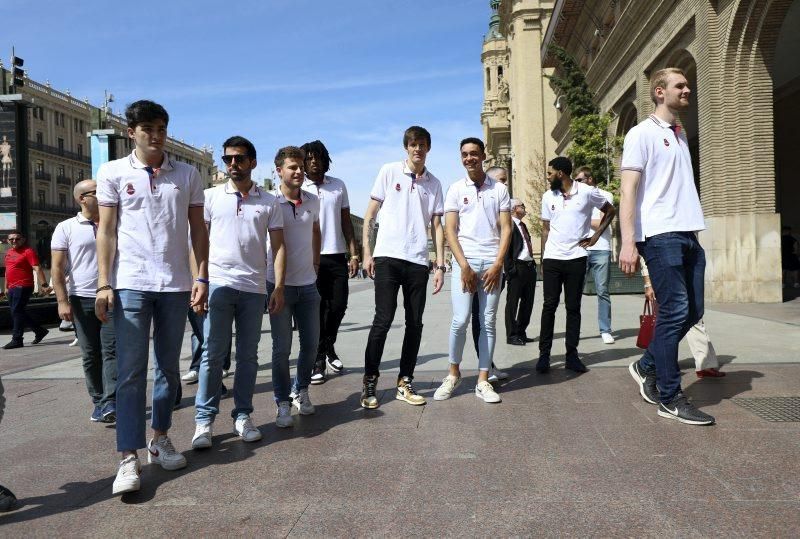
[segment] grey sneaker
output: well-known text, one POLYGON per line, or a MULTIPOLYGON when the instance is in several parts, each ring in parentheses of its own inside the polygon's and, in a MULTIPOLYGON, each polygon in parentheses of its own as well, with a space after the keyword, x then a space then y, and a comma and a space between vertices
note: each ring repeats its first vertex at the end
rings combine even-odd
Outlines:
POLYGON ((290 396, 293 406, 296 407, 300 415, 311 415, 315 413, 315 408, 310 399, 308 389, 301 389, 298 393, 292 392, 290 396))
POLYGON ((175 449, 170 439, 167 435, 161 435, 158 439, 151 440, 148 446, 148 462, 152 464, 157 463, 161 465, 166 470, 177 470, 186 467, 187 463, 186 458, 179 452, 175 449))
POLYGON ((276 426, 283 428, 293 427, 293 419, 291 415, 291 401, 282 401, 278 403, 276 415, 276 426))
POLYGON ((639 386, 640 394, 645 401, 654 405, 659 405, 659 395, 656 383, 656 377, 655 373, 647 373, 643 371, 639 365, 638 359, 629 365, 629 372, 639 386))
POLYGON ((659 416, 675 420, 685 424, 702 426, 715 424, 715 418, 697 409, 687 398, 684 394, 679 392, 669 403, 659 403, 658 413, 659 416))

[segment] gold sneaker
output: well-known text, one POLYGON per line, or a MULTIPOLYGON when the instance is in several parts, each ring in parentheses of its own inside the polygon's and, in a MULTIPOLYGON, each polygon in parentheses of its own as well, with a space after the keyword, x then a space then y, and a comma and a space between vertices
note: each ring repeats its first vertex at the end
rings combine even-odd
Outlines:
POLYGON ((426 401, 424 397, 418 394, 414 389, 412 385, 412 381, 410 377, 403 377, 398 380, 396 399, 401 400, 413 405, 425 405, 426 401))
POLYGON ((379 402, 376 393, 376 388, 378 376, 374 375, 372 376, 364 375, 361 399, 360 403, 363 408, 370 409, 378 408, 379 402))

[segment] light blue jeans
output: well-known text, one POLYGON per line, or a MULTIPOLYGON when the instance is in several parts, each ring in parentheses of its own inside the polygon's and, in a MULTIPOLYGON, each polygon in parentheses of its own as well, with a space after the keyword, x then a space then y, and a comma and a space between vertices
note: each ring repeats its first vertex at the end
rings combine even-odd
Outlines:
POLYGON ((179 377, 179 360, 182 342, 186 326, 186 310, 190 300, 190 292, 154 292, 124 289, 115 291, 113 322, 116 336, 117 368, 116 410, 117 414, 116 434, 118 451, 135 450, 146 447, 146 429, 145 425, 147 376, 151 322, 153 326, 154 376, 151 425, 154 430, 167 431, 171 426, 172 412, 180 382, 179 377))
MULTIPOLYGON (((473 295, 462 291, 461 276, 461 269, 458 264, 454 264, 452 273, 451 294, 453 313, 449 339, 449 363, 459 365, 462 359, 466 336, 466 329, 470 321, 473 295)), ((496 288, 490 293, 485 292, 482 286, 482 281, 479 281, 476 293, 479 307, 478 316, 480 327, 478 342, 478 356, 479 370, 488 371, 491 367, 495 345, 495 335, 496 315, 501 291, 499 280, 496 288)), ((480 279, 489 268, 493 265, 494 260, 484 260, 467 257, 467 261, 480 279)))
POLYGON ((203 323, 203 354, 200 364, 198 389, 195 400, 196 412, 196 423, 203 424, 212 423, 219 412, 219 405, 223 366, 230 349, 233 323, 236 329, 235 369, 233 391, 234 407, 231 413, 232 418, 237 419, 249 416, 253 411, 253 397, 258 367, 258 345, 261 335, 261 329, 265 299, 265 294, 240 291, 231 287, 211 284, 209 288, 208 312, 203 323))
MULTIPOLYGON (((284 286, 284 307, 277 315, 270 314, 273 347, 272 358, 272 375, 275 402, 289 401, 290 391, 298 391, 309 386, 319 340, 320 324, 319 313, 321 297, 315 283, 304 286, 284 286), (300 347, 297 363, 296 375, 293 384, 290 377, 289 360, 292 342, 292 317, 296 320, 299 333, 300 347)), ((268 298, 276 288, 273 283, 267 282, 268 298)))
POLYGON ((610 267, 611 251, 588 251, 588 270, 593 272, 593 277, 596 290, 598 305, 598 321, 600 333, 611 333, 611 304, 609 291, 610 275, 610 267))

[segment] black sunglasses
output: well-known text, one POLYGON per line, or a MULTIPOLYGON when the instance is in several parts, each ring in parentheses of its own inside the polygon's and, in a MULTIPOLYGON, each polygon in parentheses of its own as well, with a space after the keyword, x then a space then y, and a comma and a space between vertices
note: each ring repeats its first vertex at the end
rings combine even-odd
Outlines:
POLYGON ((231 164, 235 161, 239 163, 244 163, 245 161, 250 159, 249 156, 241 154, 236 154, 234 155, 225 155, 221 156, 222 161, 226 164, 231 164))

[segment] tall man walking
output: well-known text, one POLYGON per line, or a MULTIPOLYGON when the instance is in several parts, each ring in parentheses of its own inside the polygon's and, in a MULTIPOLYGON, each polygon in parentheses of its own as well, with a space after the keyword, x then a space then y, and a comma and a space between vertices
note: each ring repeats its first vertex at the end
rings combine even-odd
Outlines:
POLYGON ((203 323, 203 352, 199 372, 199 385, 196 397, 196 427, 192 442, 193 449, 211 448, 213 422, 218 413, 224 363, 231 351, 232 323, 236 326, 235 369, 233 391, 234 407, 231 413, 234 433, 247 443, 261 440, 261 431, 252 423, 253 397, 258 367, 258 350, 266 296, 267 258, 267 236, 273 248, 276 287, 269 300, 269 312, 276 313, 282 308, 285 259, 283 240, 283 217, 275 196, 263 190, 251 180, 252 171, 257 165, 256 149, 250 141, 240 136, 232 136, 224 142, 222 158, 230 178, 229 182, 205 190, 204 216, 209 230, 209 281, 208 312, 203 323))
POLYGON ((425 398, 417 393, 412 384, 422 333, 422 318, 425 305, 429 266, 427 230, 430 225, 432 243, 436 250, 433 294, 438 293, 442 287, 445 268, 443 264, 444 241, 441 220, 443 213, 442 189, 439 180, 424 166, 431 147, 430 133, 422 127, 412 126, 404 132, 403 143, 408 156, 404 161, 386 164, 380 170, 371 192, 371 199, 366 211, 363 235, 364 267, 375 280, 375 297, 376 309, 365 352, 365 374, 363 380, 361 406, 371 409, 379 407, 376 391, 380 364, 387 335, 397 307, 397 295, 401 288, 404 296, 405 330, 401 355, 396 398, 413 405, 425 405, 425 398), (379 209, 381 213, 374 254, 370 249, 369 234, 379 209))
POLYGON ((74 323, 83 358, 83 367, 86 386, 94 406, 90 419, 96 422, 112 422, 116 420, 116 392, 117 372, 116 345, 113 323, 102 324, 95 315, 94 310, 98 276, 97 261, 96 236, 99 218, 95 180, 88 179, 77 183, 73 190, 74 198, 81 208, 77 216, 57 224, 51 239, 52 279, 58 303, 58 313, 61 319, 74 323))
POLYGON ((162 105, 142 99, 126 108, 127 131, 136 146, 130 155, 101 165, 96 179, 100 218, 97 237, 98 281, 95 311, 101 322, 109 323, 112 310, 117 344, 117 448, 122 457, 112 491, 115 495, 140 489, 138 449, 147 447, 149 463, 158 463, 167 471, 186 467, 186 458, 175 449, 168 435, 179 384, 179 357, 186 324, 186 306, 191 305, 200 312, 207 303, 208 283, 208 236, 203 217, 204 194, 199 172, 193 166, 170 159, 164 150, 169 117, 162 105), (152 403, 152 439, 147 443, 145 430, 147 377, 151 324, 155 364, 152 403), (199 275, 192 284, 187 238, 190 234, 199 275))
POLYGON ((697 238, 697 232, 705 228, 703 213, 695 184, 687 138, 677 124, 678 113, 689 108, 691 91, 685 74, 677 68, 667 68, 655 72, 651 78, 651 98, 656 106, 655 113, 629 131, 625 137, 622 161, 620 216, 622 243, 619 264, 622 271, 629 275, 637 272, 640 252, 646 261, 655 295, 659 302, 659 310, 653 339, 641 359, 632 363, 629 369, 645 401, 658 405, 658 415, 690 425, 711 425, 715 418, 697 409, 681 391, 678 344, 692 326, 702 319, 704 312, 704 287, 705 253, 697 238))
POLYGON ((345 183, 340 179, 327 175, 331 161, 328 151, 321 141, 316 140, 302 145, 305 155, 305 170, 306 178, 302 189, 318 196, 320 203, 320 219, 321 241, 320 266, 316 285, 321 296, 320 313, 320 337, 317 355, 311 378, 311 384, 323 384, 326 380, 326 365, 333 373, 341 373, 344 367, 334 348, 339 328, 347 307, 349 290, 348 280, 356 274, 360 263, 350 215, 348 192, 345 183))
POLYGON ((542 241, 544 245, 542 260, 543 284, 543 305, 540 330, 539 357, 536 367, 537 373, 549 372, 555 315, 563 288, 566 311, 566 357, 565 368, 580 373, 588 370, 581 360, 577 349, 580 337, 581 315, 580 311, 587 261, 587 248, 595 245, 617 212, 597 188, 571 180, 572 164, 567 157, 555 157, 548 165, 548 178, 551 187, 542 197, 541 215, 543 226, 542 241), (595 232, 591 235, 591 223, 592 211, 596 208, 603 212, 603 217, 595 232))
POLYGON ((482 164, 486 158, 484 142, 476 138, 467 138, 461 141, 460 151, 462 163, 467 173, 467 178, 458 181, 449 188, 444 206, 446 214, 446 236, 455 260, 451 284, 453 314, 449 342, 449 373, 434 394, 434 400, 447 400, 461 381, 460 367, 474 296, 478 297, 478 310, 480 326, 478 360, 479 371, 475 394, 485 402, 496 403, 502 401, 488 380, 495 346, 495 324, 505 252, 508 248, 511 234, 510 203, 507 187, 492 179, 483 171, 482 164))

